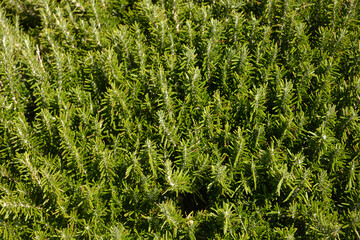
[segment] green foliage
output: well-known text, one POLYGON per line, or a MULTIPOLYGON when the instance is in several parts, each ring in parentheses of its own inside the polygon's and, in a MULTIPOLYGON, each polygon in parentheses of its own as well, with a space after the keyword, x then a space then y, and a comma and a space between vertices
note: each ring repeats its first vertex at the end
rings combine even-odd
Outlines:
POLYGON ((0 2, 0 239, 284 239, 360 239, 360 153, 360 130, 359 117, 360 95, 360 3, 355 0, 298 1, 290 0, 231 0, 211 1, 189 0, 89 0, 5 0, 0 2))

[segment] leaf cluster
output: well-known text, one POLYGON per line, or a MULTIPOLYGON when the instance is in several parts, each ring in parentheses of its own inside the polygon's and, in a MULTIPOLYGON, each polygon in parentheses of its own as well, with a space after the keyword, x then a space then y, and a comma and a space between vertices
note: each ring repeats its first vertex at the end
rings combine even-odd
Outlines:
POLYGON ((229 0, 211 1, 189 0, 57 0, 0 0, 0 236, 5 239, 154 239, 353 239, 360 238, 360 166, 359 162, 360 136, 359 114, 360 96, 360 3, 355 0, 296 1, 292 0, 229 0))

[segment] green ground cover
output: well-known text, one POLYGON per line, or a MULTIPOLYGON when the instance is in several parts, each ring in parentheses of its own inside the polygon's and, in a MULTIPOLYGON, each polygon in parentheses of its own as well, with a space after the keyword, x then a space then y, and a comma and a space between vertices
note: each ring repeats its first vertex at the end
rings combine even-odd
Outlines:
POLYGON ((359 119, 360 83, 360 2, 356 0, 218 0, 214 1, 188 0, 137 1, 115 0, 0 0, 0 238, 11 239, 360 239, 360 130, 359 119))

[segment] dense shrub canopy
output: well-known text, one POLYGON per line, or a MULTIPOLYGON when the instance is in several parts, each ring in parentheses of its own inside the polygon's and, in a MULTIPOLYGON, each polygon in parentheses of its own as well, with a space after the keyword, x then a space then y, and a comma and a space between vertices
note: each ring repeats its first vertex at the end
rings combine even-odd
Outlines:
POLYGON ((356 0, 213 0, 142 0, 1 0, 0 6, 0 236, 4 239, 215 239, 360 239, 360 135, 359 114, 360 92, 360 3, 356 0))

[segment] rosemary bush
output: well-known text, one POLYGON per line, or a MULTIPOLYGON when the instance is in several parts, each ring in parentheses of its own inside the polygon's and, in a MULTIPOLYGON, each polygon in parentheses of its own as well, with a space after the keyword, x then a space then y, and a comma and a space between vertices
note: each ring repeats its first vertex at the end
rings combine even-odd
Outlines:
POLYGON ((1 0, 0 5, 0 219, 0 236, 4 239, 281 239, 360 239, 360 133, 359 116, 360 94, 360 3, 356 0, 221 0, 217 1, 197 0, 1 0))

